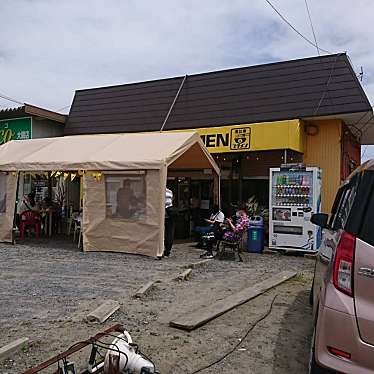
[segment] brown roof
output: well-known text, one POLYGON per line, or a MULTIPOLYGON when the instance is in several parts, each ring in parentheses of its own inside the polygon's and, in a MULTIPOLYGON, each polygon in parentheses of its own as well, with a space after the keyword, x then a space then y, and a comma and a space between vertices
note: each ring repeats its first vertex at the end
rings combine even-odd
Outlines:
POLYGON ((63 124, 66 120, 66 116, 62 114, 25 103, 24 105, 19 107, 0 110, 0 120, 4 119, 19 118, 19 117, 32 116, 40 117, 58 122, 63 124))
MULTIPOLYGON (((188 76, 164 129, 182 129, 289 119, 371 111, 371 106, 353 70, 346 54, 336 54, 240 68, 193 75, 188 76)), ((76 91, 65 130, 66 134, 148 131, 159 130, 184 77, 166 79, 76 91)))

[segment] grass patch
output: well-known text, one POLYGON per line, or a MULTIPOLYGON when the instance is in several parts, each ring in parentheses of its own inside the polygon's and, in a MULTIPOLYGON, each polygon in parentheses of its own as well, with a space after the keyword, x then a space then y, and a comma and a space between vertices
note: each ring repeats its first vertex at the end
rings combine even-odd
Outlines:
POLYGON ((21 349, 20 347, 21 352, 26 353, 28 353, 30 349, 30 347, 28 343, 24 343, 21 347, 21 349))
POLYGON ((311 284, 311 283, 313 279, 313 274, 310 272, 298 272, 296 276, 293 279, 293 281, 307 285, 307 284, 311 284))

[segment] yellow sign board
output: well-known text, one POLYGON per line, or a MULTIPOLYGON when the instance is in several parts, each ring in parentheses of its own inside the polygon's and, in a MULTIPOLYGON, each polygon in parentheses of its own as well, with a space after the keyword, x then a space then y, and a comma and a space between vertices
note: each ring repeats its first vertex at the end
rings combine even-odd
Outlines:
POLYGON ((176 131, 197 131, 205 145, 211 153, 245 152, 252 151, 258 151, 284 149, 290 149, 303 153, 303 137, 302 124, 300 120, 287 120, 283 121, 279 121, 259 123, 224 126, 183 130, 176 131))

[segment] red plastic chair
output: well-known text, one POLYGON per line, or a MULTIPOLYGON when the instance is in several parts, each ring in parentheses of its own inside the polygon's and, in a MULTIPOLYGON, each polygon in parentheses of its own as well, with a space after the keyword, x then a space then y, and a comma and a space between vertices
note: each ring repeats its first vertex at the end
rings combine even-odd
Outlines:
POLYGON ((38 239, 40 237, 41 227, 41 222, 39 214, 33 211, 29 210, 24 212, 20 215, 21 220, 20 227, 20 235, 22 240, 24 237, 25 231, 28 226, 30 226, 34 227, 35 234, 38 239))

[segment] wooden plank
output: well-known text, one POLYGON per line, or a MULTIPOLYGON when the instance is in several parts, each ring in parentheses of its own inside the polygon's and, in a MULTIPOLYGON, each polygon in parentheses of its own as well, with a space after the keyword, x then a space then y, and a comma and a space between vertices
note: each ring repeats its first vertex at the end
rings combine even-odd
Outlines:
POLYGON ((192 312, 189 312, 169 322, 170 326, 171 326, 186 330, 192 330, 203 325, 211 320, 252 299, 262 294, 272 288, 290 279, 296 275, 296 272, 285 271, 277 274, 251 287, 247 288, 213 304, 198 309, 192 312))
POLYGON ((135 298, 140 298, 142 297, 152 289, 156 283, 160 283, 160 280, 156 280, 154 281, 150 281, 145 284, 137 290, 137 291, 134 295, 135 298))
POLYGON ((107 300, 101 305, 93 311, 87 315, 86 319, 90 322, 97 322, 102 323, 106 321, 110 316, 120 308, 120 306, 118 302, 113 300, 107 300))
POLYGON ((0 348, 0 360, 3 360, 7 358, 13 353, 17 351, 29 343, 29 338, 20 338, 0 348))

